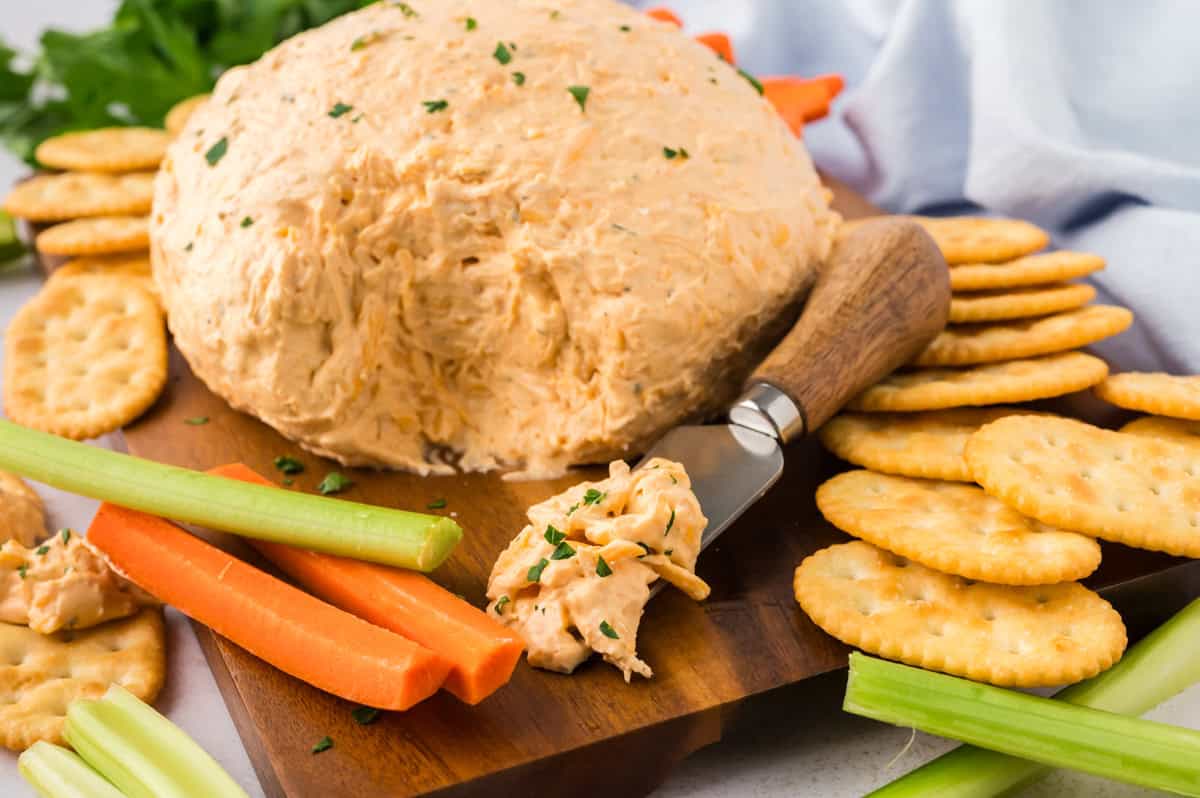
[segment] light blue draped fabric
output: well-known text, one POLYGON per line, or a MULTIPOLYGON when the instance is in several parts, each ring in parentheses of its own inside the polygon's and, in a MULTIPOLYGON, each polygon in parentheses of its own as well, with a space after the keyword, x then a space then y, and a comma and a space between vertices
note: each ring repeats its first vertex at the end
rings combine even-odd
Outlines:
POLYGON ((891 211, 951 212, 976 210, 1030 219, 1051 231, 1055 246, 1098 252, 1110 265, 1093 279, 1103 299, 1131 307, 1139 318, 1133 330, 1096 347, 1120 369, 1161 369, 1200 373, 1200 4, 1181 0, 910 0, 889 3, 878 0, 677 0, 669 5, 685 19, 689 31, 720 29, 732 34, 739 63, 757 74, 841 72, 848 85, 831 118, 806 128, 805 139, 819 165, 891 211))

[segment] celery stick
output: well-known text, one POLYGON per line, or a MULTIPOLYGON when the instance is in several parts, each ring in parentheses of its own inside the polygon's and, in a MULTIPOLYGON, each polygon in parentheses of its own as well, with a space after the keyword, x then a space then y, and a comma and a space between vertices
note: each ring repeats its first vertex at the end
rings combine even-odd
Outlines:
MULTIPOLYGON (((1200 657, 1195 655, 1196 640, 1200 640, 1200 599, 1190 604, 1128 650, 1118 664, 1096 677, 1064 689, 1055 696, 1056 700, 1127 715, 1139 716, 1200 681, 1200 657)), ((963 746, 932 761, 870 794, 879 798, 906 798, 936 794, 945 798, 991 798, 1032 782, 1049 772, 1050 768, 1040 764, 969 746, 963 746)))
POLYGON ((18 236, 12 217, 0 209, 0 265, 6 264, 25 253, 25 249, 18 236))
POLYGON ((34 788, 42 798, 126 798, 123 794, 85 763, 81 758, 71 751, 44 741, 39 741, 22 753, 18 760, 19 772, 34 788))
POLYGON ((870 657, 857 652, 850 655, 850 669, 844 706, 848 712, 958 740, 1047 765, 1070 768, 1121 781, 1184 795, 1200 796, 1200 732, 1111 713, 974 682, 870 657))
POLYGON ((60 438, 0 420, 0 468, 69 491, 140 511, 256 539, 294 545, 322 552, 429 572, 442 563, 461 538, 461 528, 450 518, 390 509, 248 483, 163 464, 60 438))
POLYGON ((68 708, 65 735, 68 741, 89 764, 115 784, 130 798, 247 798, 246 794, 218 764, 184 732, 152 708, 118 685, 113 684, 99 701, 76 699, 68 708))

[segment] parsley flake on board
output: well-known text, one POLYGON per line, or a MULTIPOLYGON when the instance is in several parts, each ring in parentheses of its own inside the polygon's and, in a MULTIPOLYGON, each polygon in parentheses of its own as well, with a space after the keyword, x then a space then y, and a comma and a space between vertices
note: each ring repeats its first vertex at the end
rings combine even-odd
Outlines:
POLYGON ((305 467, 303 463, 291 457, 282 455, 274 458, 273 463, 275 468, 285 474, 295 474, 303 472, 305 467))
POLYGON ((447 500, 444 498, 439 498, 432 501, 427 504, 427 509, 433 510, 445 508, 447 505, 447 500))
POLYGON ((539 582, 542 574, 545 568, 549 563, 548 559, 541 558, 538 563, 530 567, 527 573, 527 580, 530 582, 539 582))
POLYGON ((614 640, 619 639, 619 635, 611 625, 606 620, 602 620, 599 625, 599 628, 602 634, 607 637, 614 640))
POLYGON ((674 508, 671 509, 670 517, 668 523, 664 532, 664 537, 668 535, 673 527, 674 523, 675 523, 676 513, 674 508))
POLYGON ((205 158, 210 167, 214 166, 226 155, 228 148, 228 139, 224 136, 213 145, 205 153, 205 158))
POLYGON ((185 418, 184 423, 190 425, 195 426, 206 425, 209 421, 209 417, 205 416, 198 416, 194 417, 185 418))
POLYGON ((764 95, 764 88, 762 83, 752 75, 744 70, 739 68, 738 73, 753 86, 759 95, 764 95))
POLYGON ((439 100, 423 101, 423 105, 428 113, 434 113, 446 110, 448 107, 448 101, 440 98, 439 100))
POLYGON ((566 534, 557 529, 552 525, 548 525, 544 534, 545 540, 551 544, 556 546, 566 538, 566 534))
POLYGON ((598 577, 609 577, 612 573, 612 569, 600 555, 597 560, 596 573, 598 577))
POLYGON ((560 542, 550 557, 551 560, 564 560, 574 556, 576 552, 567 542, 560 542))
POLYGON ((69 528, 61 529, 59 534, 64 545, 68 544, 72 534, 72 532, 69 528))
POLYGON ((368 725, 376 721, 380 714, 380 710, 371 707, 363 706, 359 706, 352 711, 352 717, 357 724, 362 725, 368 725))
POLYGON ((329 472, 322 480, 317 487, 318 492, 324 495, 336 494, 354 485, 353 481, 338 472, 329 472))
POLYGON ((522 72, 514 72, 512 76, 513 81, 516 85, 520 86, 524 85, 526 79, 526 75, 522 72))
POLYGON ((597 504, 603 500, 607 495, 594 488, 590 488, 584 493, 583 502, 586 505, 592 505, 597 504))
POLYGON ((325 751, 333 747, 333 742, 330 736, 324 736, 312 747, 311 751, 314 755, 325 751))
POLYGON ((467 17, 465 20, 465 31, 474 31, 477 27, 477 22, 475 18, 471 17, 467 17))
POLYGON ((499 615, 503 613, 503 607, 512 601, 509 596, 503 594, 497 601, 494 608, 495 613, 499 615))
POLYGON ((338 118, 352 110, 355 107, 338 101, 328 112, 328 116, 332 118, 338 118))
POLYGON ((567 90, 572 96, 582 111, 586 112, 586 105, 590 92, 590 87, 584 86, 569 86, 567 90))
POLYGON ((502 42, 499 41, 493 53, 493 57, 502 65, 506 65, 510 63, 512 59, 512 55, 508 47, 502 42))
POLYGON ((241 220, 240 225, 243 228, 248 228, 254 224, 254 220, 251 216, 246 216, 241 220))

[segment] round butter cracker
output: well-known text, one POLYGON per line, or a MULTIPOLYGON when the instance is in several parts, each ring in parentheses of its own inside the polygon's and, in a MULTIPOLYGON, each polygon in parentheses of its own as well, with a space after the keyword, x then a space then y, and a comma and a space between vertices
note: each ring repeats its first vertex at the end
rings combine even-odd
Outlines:
POLYGON ((1041 316, 1082 307, 1096 297, 1095 288, 1085 284, 1062 283, 1050 285, 953 295, 948 320, 953 323, 971 323, 1006 320, 1041 316))
POLYGON ((1102 399, 1116 406, 1161 416, 1200 421, 1200 375, 1190 376, 1179 376, 1160 373, 1127 372, 1113 375, 1095 387, 1095 393, 1102 399))
POLYGON ((1043 229, 1023 220, 974 217, 930 217, 914 216, 909 218, 921 225, 931 236, 942 252, 948 264, 991 263, 1008 261, 1039 251, 1049 244, 1049 236, 1043 229))
POLYGON ((1085 276, 1105 268, 1105 260, 1098 255, 1067 251, 1054 251, 1025 257, 999 264, 979 263, 958 265, 950 270, 951 291, 963 292, 1022 287, 1049 284, 1085 276))
POLYGON ((85 217, 101 216, 144 215, 150 212, 152 204, 154 175, 148 172, 117 175, 69 172, 58 174, 37 176, 16 185, 5 199, 3 208, 13 216, 37 222, 53 222, 85 217))
POLYGON ((1147 416, 1130 422, 1121 428, 1120 432, 1124 433, 1168 440, 1193 446, 1200 447, 1200 421, 1152 416, 1147 416))
POLYGON ((66 133, 48 138, 37 147, 35 155, 38 162, 47 168, 88 172, 130 172, 156 169, 163 158, 170 138, 164 130, 142 127, 112 127, 86 131, 66 133))
POLYGON ((143 216, 105 216, 68 221, 49 228, 37 235, 35 245, 38 251, 47 255, 77 256, 122 253, 147 250, 149 245, 148 218, 143 216))

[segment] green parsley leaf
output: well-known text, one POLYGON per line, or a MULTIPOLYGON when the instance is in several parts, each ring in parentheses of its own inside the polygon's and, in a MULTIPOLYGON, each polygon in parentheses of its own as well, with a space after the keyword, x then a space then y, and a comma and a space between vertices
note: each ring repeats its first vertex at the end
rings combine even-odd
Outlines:
POLYGON ((619 635, 606 620, 602 620, 599 625, 599 628, 602 634, 611 639, 619 639, 619 635))
POLYGON ((575 503, 570 506, 567 511, 568 516, 574 513, 579 507, 579 503, 575 503))
POLYGON ((586 111, 586 105, 590 91, 590 87, 584 86, 569 86, 567 90, 572 96, 580 107, 581 111, 586 111))
POLYGON ((22 580, 26 579, 28 566, 27 564, 22 564, 18 566, 17 570, 22 580))
POLYGON ((664 537, 668 535, 673 527, 675 522, 676 514, 674 507, 671 510, 669 521, 664 532, 664 537))
POLYGON ((474 31, 477 27, 477 22, 475 18, 471 17, 467 17, 465 21, 465 30, 470 31, 474 31))
POLYGON ((60 530, 59 534, 64 545, 68 544, 72 534, 72 532, 69 528, 65 528, 60 530))
POLYGON ((676 158, 679 154, 677 150, 667 147, 663 147, 663 154, 668 160, 676 158))
POLYGON ((338 472, 329 472, 322 480, 317 487, 318 492, 324 495, 336 494, 354 485, 353 481, 338 472))
POLYGON ((380 714, 380 710, 371 707, 363 706, 359 706, 352 711, 352 717, 357 724, 362 725, 368 725, 376 721, 380 714))
POLYGON ((552 525, 548 525, 544 534, 545 540, 551 544, 556 546, 566 538, 566 534, 560 531, 552 525))
POLYGON ((586 505, 592 505, 597 504, 603 500, 607 495, 594 488, 590 488, 584 493, 583 502, 586 505))
POLYGON ((441 98, 440 100, 422 101, 427 113, 434 113, 446 110, 448 107, 448 101, 441 98))
POLYGON ((514 72, 512 76, 513 81, 516 85, 520 86, 524 85, 526 79, 526 75, 522 72, 514 72))
POLYGON ((433 510, 445 508, 447 505, 447 500, 444 498, 439 498, 432 501, 427 504, 427 509, 433 510))
POLYGON ((209 421, 209 417, 205 416, 198 416, 194 417, 185 418, 184 423, 190 425, 195 426, 206 425, 209 421))
POLYGON ((243 228, 247 228, 253 225, 254 221, 252 217, 246 216, 241 220, 240 225, 243 228))
POLYGON ((737 73, 740 75, 750 83, 755 89, 759 95, 764 95, 764 88, 761 82, 743 69, 739 68, 737 73))
POLYGON ((510 51, 503 42, 499 42, 496 47, 493 53, 493 57, 502 65, 506 65, 510 63, 512 59, 512 55, 510 51))
POLYGON ((653 551, 647 544, 640 542, 636 543, 644 550, 644 555, 639 555, 639 559, 643 557, 647 556, 653 553, 653 551))
POLYGON ((48 553, 50 549, 48 545, 41 545, 36 550, 36 554, 40 556, 44 556, 48 553))
POLYGON ((281 456, 274 457, 273 464, 275 468, 285 474, 295 474, 303 472, 305 468, 304 464, 300 461, 289 456, 281 456))
POLYGON ((678 481, 676 477, 672 474, 673 475, 669 475, 671 480, 672 484, 678 484, 678 481))
POLYGON ((550 12, 550 18, 553 20, 557 20, 561 18, 561 11, 556 9, 550 12))
POLYGON ((494 608, 495 613, 499 615, 502 614, 503 609, 511 600, 509 596, 503 594, 497 601, 494 608))
POLYGON ((563 560, 575 556, 576 552, 566 541, 559 543, 549 559, 554 560, 563 560))
POLYGON ((380 37, 379 31, 372 31, 354 39, 350 48, 351 51, 358 51, 375 41, 380 37))
POLYGON ((597 560, 596 573, 599 577, 607 577, 611 575, 612 571, 610 567, 603 558, 601 555, 597 560))
POLYGON ((673 549, 666 549, 663 553, 665 554, 664 555, 670 557, 673 553, 673 549))
POLYGON ((327 114, 332 118, 338 118, 352 110, 355 107, 338 101, 327 114))
POLYGON ((193 242, 189 242, 185 245, 184 250, 186 252, 190 252, 193 250, 194 244, 193 242))
POLYGON ((619 29, 620 31, 625 32, 629 32, 632 30, 631 26, 627 25, 621 25, 619 29))
POLYGON ((406 16, 410 18, 419 17, 419 13, 411 6, 405 2, 399 2, 394 5, 406 16))
POLYGON ((330 736, 324 736, 312 747, 311 751, 314 755, 325 751, 333 747, 333 742, 330 736))
POLYGON ((210 167, 214 166, 226 155, 228 148, 228 142, 227 137, 223 137, 209 148, 205 154, 205 158, 210 167))
POLYGON ((360 113, 351 119, 351 124, 356 124, 361 121, 365 114, 364 113, 360 113))
POLYGON ((530 567, 527 573, 527 580, 530 582, 539 582, 542 574, 545 568, 549 563, 548 559, 541 558, 538 563, 530 567))

